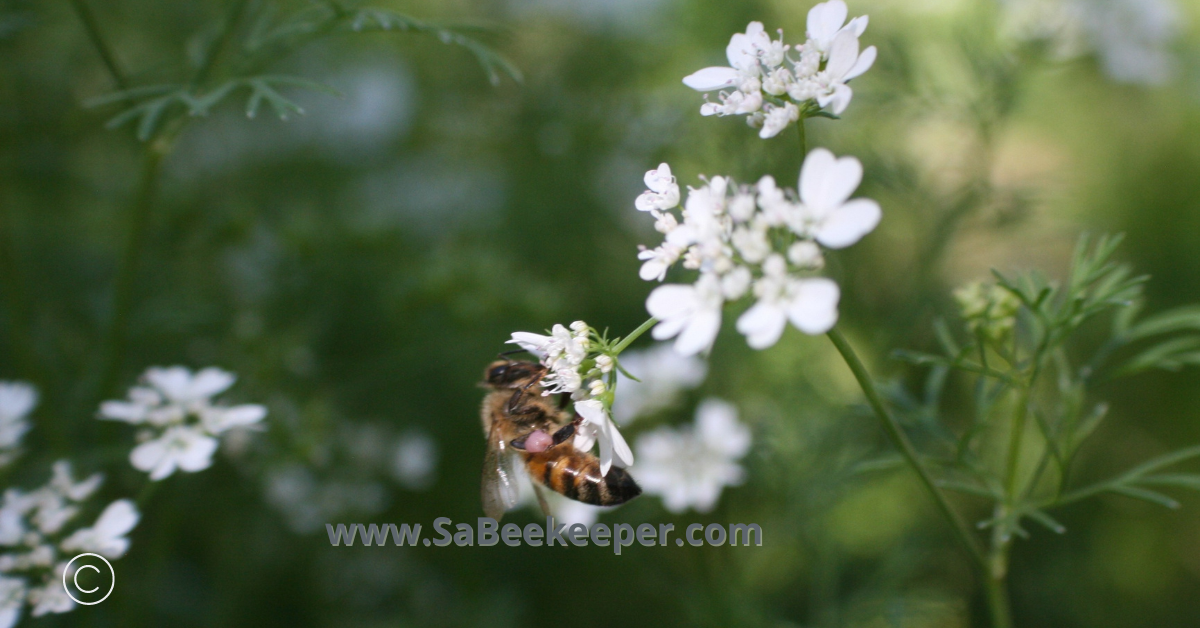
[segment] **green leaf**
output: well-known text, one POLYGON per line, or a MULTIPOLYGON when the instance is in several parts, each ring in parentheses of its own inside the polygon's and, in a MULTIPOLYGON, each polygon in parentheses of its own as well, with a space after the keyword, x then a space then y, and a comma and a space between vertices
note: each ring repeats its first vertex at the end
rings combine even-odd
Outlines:
POLYGON ((1119 485, 1108 488, 1110 491, 1130 497, 1146 501, 1160 505, 1170 509, 1177 509, 1181 506, 1177 501, 1167 496, 1152 490, 1132 486, 1119 485))
POLYGON ((1126 335, 1132 340, 1142 339, 1150 336, 1170 333, 1187 330, 1200 330, 1200 305, 1190 305, 1169 310, 1146 318, 1130 326, 1126 335))
POLYGON ((1183 473, 1179 474, 1163 474, 1143 477, 1138 480, 1139 483, 1172 486, 1196 490, 1200 490, 1200 474, 1192 474, 1183 473))
POLYGON ((1196 364, 1200 357, 1194 350, 1200 348, 1200 335, 1173 338, 1146 349, 1130 359, 1114 373, 1114 377, 1126 376, 1138 373, 1153 368, 1160 368, 1168 370, 1177 370, 1186 364, 1196 364))
POLYGON ((1124 481, 1135 480, 1135 479, 1162 468, 1176 464, 1194 458, 1200 457, 1200 446, 1192 446, 1154 458, 1130 470, 1121 476, 1124 481))
POLYGON ((1064 534, 1067 528, 1044 511, 1039 509, 1035 509, 1026 513, 1030 518, 1046 527, 1048 529, 1058 534, 1064 534))

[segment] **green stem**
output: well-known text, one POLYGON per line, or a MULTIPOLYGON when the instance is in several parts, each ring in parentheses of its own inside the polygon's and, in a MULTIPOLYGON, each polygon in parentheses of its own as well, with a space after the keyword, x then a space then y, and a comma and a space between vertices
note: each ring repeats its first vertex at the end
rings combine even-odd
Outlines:
POLYGON ((114 54, 106 43, 100 31, 97 20, 84 0, 70 0, 71 4, 84 26, 87 33, 108 71, 119 89, 123 90, 128 89, 129 82, 119 65, 114 54))
POLYGON ((229 54, 234 38, 247 9, 250 4, 249 0, 235 0, 234 4, 230 9, 219 36, 208 49, 204 62, 197 72, 192 82, 194 87, 201 88, 211 78, 214 71, 229 54))
POLYGON ((915 449, 902 428, 885 406, 872 381, 871 376, 839 329, 834 327, 827 334, 851 370, 863 391, 871 408, 894 445, 919 477, 923 485, 935 502, 939 510, 950 524, 960 542, 981 574, 986 576, 989 570, 982 546, 968 526, 949 503, 948 499, 922 464, 915 449))
POLYGON ((1017 401, 1018 405, 1015 409, 1009 441, 1005 480, 1005 488, 1008 505, 1012 506, 1017 493, 1017 487, 1020 453, 1025 427, 1030 391, 1030 387, 1025 385, 1019 393, 1017 401))
POLYGON ((985 585, 988 609, 992 628, 1013 628, 1010 606, 1010 602, 1006 577, 1003 575, 985 578, 985 585))
POLYGON ((807 154, 807 143, 805 126, 804 125, 805 119, 802 115, 796 124, 801 156, 801 162, 807 154))
POLYGON ((613 349, 613 354, 618 355, 637 339, 658 322, 658 319, 652 317, 644 322, 626 337, 621 340, 613 349))
POLYGON ((170 150, 173 138, 181 124, 177 124, 172 128, 165 131, 147 145, 137 189, 129 212, 127 234, 114 281, 110 310, 110 322, 101 346, 96 395, 88 401, 95 401, 112 391, 119 375, 133 302, 135 282, 141 259, 162 164, 170 150))

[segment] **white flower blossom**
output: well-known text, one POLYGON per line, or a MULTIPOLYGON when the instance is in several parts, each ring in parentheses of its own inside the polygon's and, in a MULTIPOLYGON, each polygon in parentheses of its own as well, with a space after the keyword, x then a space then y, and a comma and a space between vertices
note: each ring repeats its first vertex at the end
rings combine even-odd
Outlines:
POLYGON ((127 499, 121 499, 110 504, 101 514, 92 527, 79 529, 62 541, 61 546, 64 551, 97 553, 112 559, 122 558, 129 546, 129 540, 125 537, 137 524, 140 518, 140 514, 133 502, 127 499))
POLYGON ((638 257, 645 261, 640 274, 644 280, 662 279, 673 264, 681 260, 684 268, 700 270, 696 283, 659 285, 647 298, 647 311, 659 321, 651 333, 658 341, 676 337, 675 349, 685 356, 708 351, 719 331, 724 303, 741 300, 752 289, 757 302, 738 319, 737 327, 752 347, 762 349, 776 344, 788 321, 807 335, 827 332, 837 322, 840 291, 832 280, 811 276, 825 266, 823 248, 838 249, 852 245, 876 227, 883 215, 877 202, 864 198, 850 198, 862 179, 862 164, 853 157, 836 158, 829 150, 818 148, 807 155, 799 177, 799 191, 781 189, 769 175, 753 186, 738 185, 726 177, 714 177, 700 188, 689 188, 680 223, 656 250, 643 248, 638 257))
MULTIPOLYGON (((859 41, 869 22, 865 15, 846 22, 848 8, 842 0, 833 0, 815 5, 809 12, 807 22, 807 40, 801 45, 784 45, 782 31, 778 40, 770 40, 760 22, 750 22, 745 32, 733 35, 726 50, 729 65, 704 68, 684 78, 684 85, 701 92, 718 91, 716 101, 706 100, 699 111, 705 116, 747 115, 747 122, 751 127, 760 129, 759 136, 765 139, 776 136, 790 124, 828 107, 834 115, 840 115, 849 104, 852 94, 847 82, 869 69, 878 53, 872 45, 859 54, 859 41)), ((640 200, 639 209, 649 209, 649 200, 640 200)))
POLYGON ((589 451, 595 443, 599 443, 599 453, 601 474, 606 475, 613 464, 623 468, 634 464, 634 455, 609 415, 609 411, 599 399, 590 399, 573 404, 575 411, 584 420, 577 429, 573 445, 580 451, 589 451))
POLYGON ((646 306, 649 314, 661 321, 652 329, 652 335, 657 341, 676 337, 674 348, 685 357, 710 350, 720 328, 723 297, 719 280, 714 273, 703 273, 694 285, 667 284, 656 288, 647 298, 646 306))
POLYGON ((724 487, 740 485, 746 474, 738 461, 748 453, 751 445, 750 431, 738 421, 736 408, 727 402, 708 398, 697 409, 694 424, 675 429, 663 427, 639 436, 636 442, 637 455, 641 463, 634 472, 635 477, 646 493, 660 495, 666 509, 678 514, 690 508, 700 512, 709 512, 714 508, 724 487))
POLYGON ((868 199, 848 200, 862 179, 862 164, 853 157, 836 158, 829 150, 820 148, 812 150, 806 158, 801 171, 799 193, 804 208, 791 228, 799 235, 811 235, 822 245, 836 250, 852 245, 876 227, 881 218, 881 209, 875 201, 868 199))
POLYGON ((137 469, 149 473, 151 480, 156 481, 171 476, 177 469, 187 472, 197 472, 208 468, 212 463, 212 457, 219 445, 219 440, 194 427, 177 425, 167 428, 158 438, 142 443, 134 448, 130 455, 131 464, 137 469))
POLYGON ((176 469, 193 472, 208 468, 219 445, 218 437, 232 430, 253 429, 267 416, 267 408, 257 404, 226 406, 214 402, 213 397, 227 390, 237 380, 234 374, 211 366, 194 373, 182 366, 166 367, 153 367, 147 370, 142 378, 147 385, 135 386, 128 391, 127 400, 112 400, 101 403, 99 418, 149 427, 149 438, 134 448, 130 455, 130 462, 137 469, 150 472, 152 480, 161 480, 173 474, 176 469))
POLYGON ((662 163, 657 170, 648 171, 645 176, 645 184, 649 189, 641 194, 635 201, 636 208, 640 211, 658 211, 667 210, 675 207, 679 204, 680 196, 679 188, 668 164, 662 163))
POLYGON ((56 577, 48 579, 44 586, 31 588, 28 593, 28 600, 32 607, 31 616, 38 617, 48 614, 59 614, 68 612, 74 609, 76 605, 75 601, 67 594, 60 575, 65 568, 65 563, 55 569, 56 577))
POLYGON ((27 592, 26 582, 19 578, 0 576, 0 628, 13 628, 20 618, 21 611, 25 603, 27 592))

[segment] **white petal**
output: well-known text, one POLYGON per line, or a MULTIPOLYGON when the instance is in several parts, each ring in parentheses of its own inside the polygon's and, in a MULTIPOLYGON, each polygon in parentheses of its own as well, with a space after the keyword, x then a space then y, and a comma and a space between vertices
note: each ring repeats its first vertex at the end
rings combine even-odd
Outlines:
POLYGON ((694 286, 681 284, 668 284, 655 288, 647 298, 646 307, 649 314, 654 317, 664 321, 673 318, 686 315, 696 307, 696 295, 694 286))
POLYGON ((838 249, 852 245, 876 227, 881 219, 881 209, 877 202, 869 199, 859 198, 848 202, 830 214, 815 230, 815 237, 823 245, 829 248, 838 249))
POLYGON ((174 455, 165 455, 155 467, 150 471, 149 478, 153 481, 158 481, 166 478, 173 474, 177 467, 177 462, 174 455))
POLYGON ((862 165, 856 158, 848 157, 836 159, 830 151, 819 147, 810 152, 803 165, 800 180, 800 192, 802 201, 820 217, 844 203, 858 186, 862 177, 862 165))
POLYGON ((837 320, 837 306, 840 296, 840 290, 835 282, 826 278, 816 278, 796 281, 793 298, 788 308, 788 319, 802 332, 812 335, 824 333, 833 327, 837 320))
POLYGON ((657 259, 652 259, 645 262, 641 267, 639 271, 639 277, 644 280, 649 281, 662 281, 669 266, 661 260, 657 259))
POLYGON ((761 350, 773 346, 780 338, 787 322, 786 314, 783 308, 777 304, 760 301, 740 316, 736 324, 737 330, 747 337, 747 344, 752 348, 761 350))
POLYGON ((712 91, 732 87, 739 82, 739 72, 731 67, 714 66, 702 69, 685 77, 682 82, 687 86, 697 91, 712 91))
POLYGON ((511 338, 506 344, 516 344, 526 351, 540 358, 546 355, 545 348, 551 341, 552 337, 526 332, 513 332, 511 338))
POLYGON ((848 13, 847 5, 841 0, 833 0, 812 6, 807 17, 807 31, 809 36, 818 42, 818 45, 822 47, 832 40, 836 33, 842 26, 848 13))
POLYGON ((679 335, 674 345, 675 351, 684 356, 691 356, 706 350, 712 346, 719 330, 721 319, 721 310, 718 308, 701 310, 692 315, 687 325, 679 335))
POLYGON ((145 377, 147 381, 153 385, 166 396, 174 401, 187 400, 191 378, 190 371, 184 367, 177 366, 167 368, 153 367, 147 370, 145 377))
POLYGON ((870 46, 861 53, 855 63, 842 79, 845 81, 852 79, 866 72, 873 64, 877 55, 877 50, 875 46, 870 46))
POLYGON ((826 68, 829 75, 840 81, 844 79, 849 71, 855 64, 858 59, 858 40, 854 33, 849 31, 841 31, 835 37, 830 47, 829 56, 826 68))
POLYGON ((100 407, 99 418, 103 419, 124 421, 133 424, 137 424, 143 422, 146 416, 146 409, 144 405, 120 401, 104 401, 100 407))
POLYGON ((146 472, 150 471, 159 465, 167 453, 167 448, 165 443, 160 439, 156 439, 140 444, 131 451, 130 458, 131 465, 138 470, 146 472))
POLYGON ((246 404, 227 408, 213 408, 204 413, 206 427, 214 434, 219 434, 231 428, 249 425, 260 422, 267 415, 267 409, 263 406, 255 404, 246 404))
POLYGON ((835 86, 832 96, 824 99, 818 99, 822 107, 832 103, 831 111, 836 115, 840 115, 848 106, 852 97, 852 89, 848 86, 844 84, 839 84, 835 86))
POLYGON ((236 380, 236 376, 229 372, 213 367, 209 367, 197 372, 190 385, 190 394, 193 399, 199 399, 211 397, 228 389, 236 380))
POLYGON ((177 455, 179 468, 188 472, 195 472, 208 468, 212 463, 211 459, 219 444, 217 440, 211 437, 198 434, 194 434, 183 451, 177 455))
POLYGON ((869 20, 868 16, 864 15, 853 19, 843 28, 854 33, 856 37, 861 37, 867 28, 869 20))
POLYGON ((127 499, 122 499, 113 502, 101 513, 94 526, 97 532, 104 536, 113 537, 123 536, 131 531, 137 524, 140 518, 140 514, 133 502, 127 499))

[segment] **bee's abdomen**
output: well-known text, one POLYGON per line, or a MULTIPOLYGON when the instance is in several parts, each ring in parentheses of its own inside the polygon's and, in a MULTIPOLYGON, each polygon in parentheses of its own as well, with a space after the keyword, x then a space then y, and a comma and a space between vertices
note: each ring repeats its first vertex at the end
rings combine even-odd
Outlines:
POLYGON ((531 477, 553 490, 569 498, 585 503, 604 506, 621 504, 641 494, 641 489, 626 470, 615 466, 611 467, 607 475, 601 477, 599 459, 592 455, 580 452, 566 444, 560 447, 555 447, 542 454, 528 456, 527 465, 531 477))

